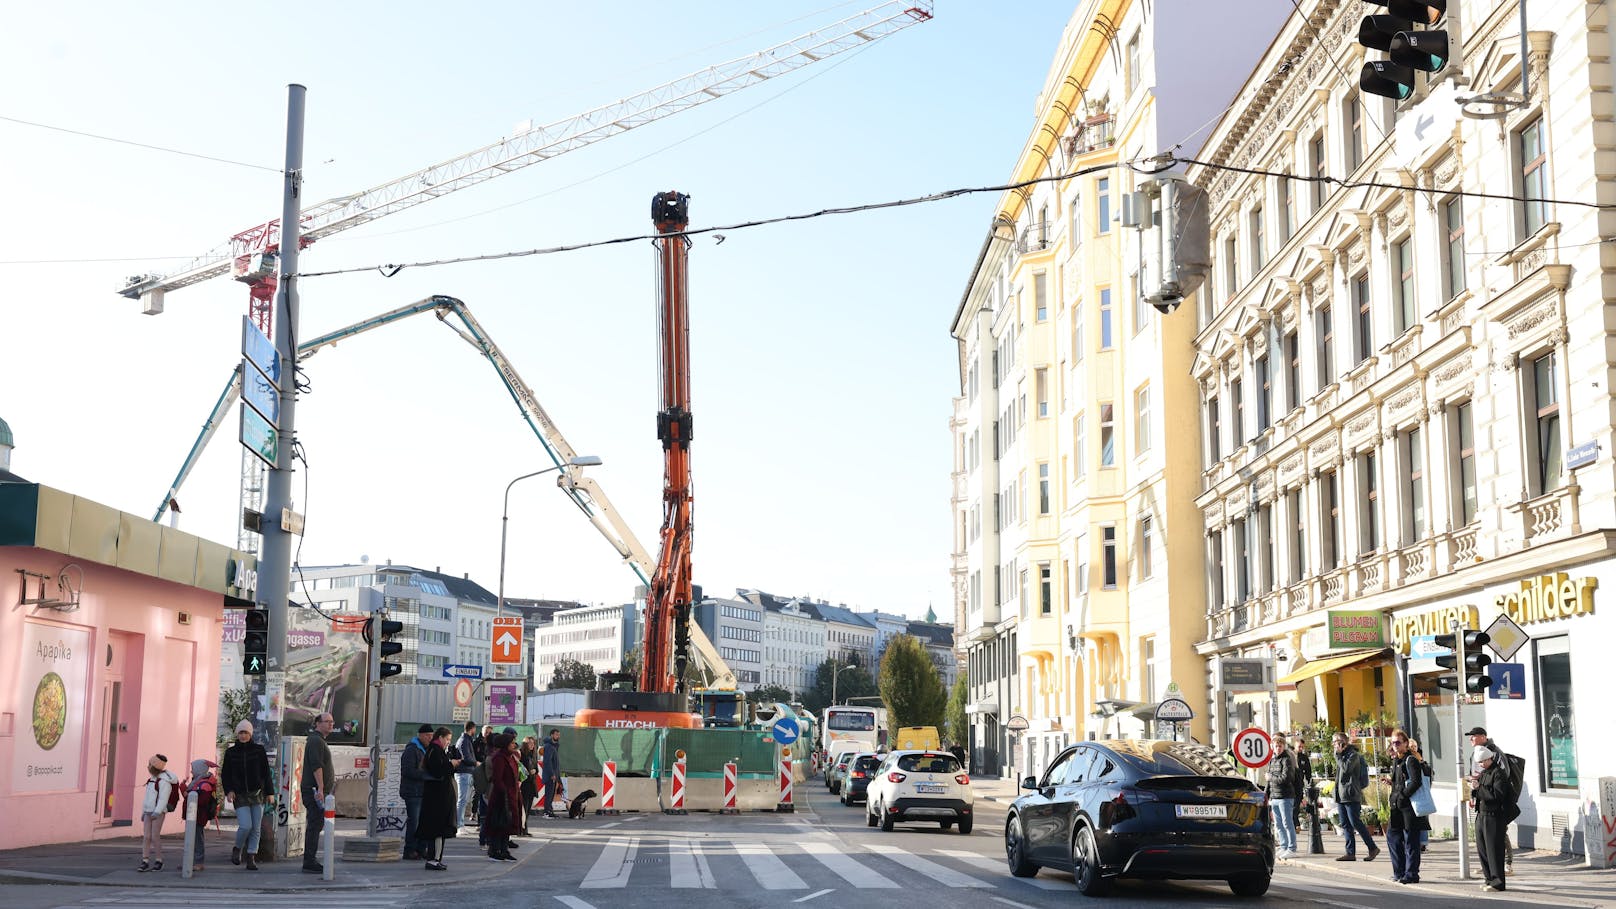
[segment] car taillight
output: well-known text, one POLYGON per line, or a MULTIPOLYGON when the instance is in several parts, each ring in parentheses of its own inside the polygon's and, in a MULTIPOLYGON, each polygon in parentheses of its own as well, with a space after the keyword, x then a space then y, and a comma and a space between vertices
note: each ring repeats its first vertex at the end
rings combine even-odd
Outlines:
POLYGON ((955 776, 954 778, 957 783, 961 785, 970 785, 970 779, 967 773, 960 773, 955 776))
POLYGON ((855 778, 861 779, 866 777, 867 774, 863 771, 856 771, 851 775, 855 778))
POLYGON ((887 774, 887 780, 892 783, 900 783, 906 779, 906 774, 894 771, 887 774))
POLYGON ((1132 804, 1138 804, 1146 802, 1160 802, 1159 797, 1153 792, 1132 788, 1123 788, 1118 794, 1114 800, 1117 805, 1132 804))

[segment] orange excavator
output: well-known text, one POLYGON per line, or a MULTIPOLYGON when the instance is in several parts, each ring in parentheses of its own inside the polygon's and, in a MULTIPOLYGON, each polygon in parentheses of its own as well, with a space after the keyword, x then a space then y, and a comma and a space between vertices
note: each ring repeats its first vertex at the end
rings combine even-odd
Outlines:
POLYGON ((690 240, 683 233, 688 225, 688 196, 671 190, 652 197, 652 220, 660 236, 654 243, 659 259, 660 410, 657 415, 657 433, 664 451, 664 516, 660 534, 661 548, 646 600, 637 691, 626 674, 602 674, 602 688, 586 693, 586 707, 575 716, 575 726, 601 728, 701 727, 700 715, 691 713, 683 679, 690 659, 690 620, 696 592, 692 582, 692 541, 693 523, 690 456, 691 436, 689 336, 687 265, 690 240))

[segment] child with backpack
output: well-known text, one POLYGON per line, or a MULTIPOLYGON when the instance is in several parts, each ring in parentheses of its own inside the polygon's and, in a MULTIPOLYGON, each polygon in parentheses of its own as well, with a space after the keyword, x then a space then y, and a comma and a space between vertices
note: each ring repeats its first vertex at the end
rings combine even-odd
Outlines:
POLYGON ((218 807, 218 782, 211 771, 218 765, 204 758, 191 761, 191 778, 185 788, 187 795, 193 793, 197 794, 196 821, 197 827, 194 839, 193 872, 198 873, 204 869, 204 838, 206 824, 217 817, 218 807))
POLYGON ((163 825, 169 813, 177 807, 181 783, 174 774, 166 769, 167 757, 161 754, 154 754, 148 763, 149 778, 146 783, 142 806, 141 817, 143 828, 142 859, 137 871, 161 871, 163 864, 163 857, 161 836, 163 825))

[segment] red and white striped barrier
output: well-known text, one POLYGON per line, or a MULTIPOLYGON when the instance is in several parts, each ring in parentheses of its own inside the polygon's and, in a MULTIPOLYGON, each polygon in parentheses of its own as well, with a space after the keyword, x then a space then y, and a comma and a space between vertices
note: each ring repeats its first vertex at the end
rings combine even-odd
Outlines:
POLYGON ((597 815, 616 815, 620 813, 615 807, 616 761, 607 761, 603 763, 601 805, 597 811, 597 815))
POLYGON ((731 762, 724 765, 724 776, 723 805, 720 810, 720 814, 738 814, 737 801, 737 767, 735 763, 731 762))
POLYGON ((668 814, 688 814, 685 806, 686 784, 686 762, 685 758, 678 758, 673 766, 672 791, 671 807, 664 812, 668 814))
POLYGON ((527 806, 529 811, 537 810, 544 804, 546 794, 544 790, 546 786, 544 770, 545 765, 542 748, 538 751, 537 762, 537 770, 535 776, 538 786, 539 792, 532 805, 527 806))
POLYGON ((792 760, 788 751, 782 749, 779 774, 780 800, 775 811, 782 813, 790 813, 794 812, 792 793, 793 780, 792 775, 792 760))

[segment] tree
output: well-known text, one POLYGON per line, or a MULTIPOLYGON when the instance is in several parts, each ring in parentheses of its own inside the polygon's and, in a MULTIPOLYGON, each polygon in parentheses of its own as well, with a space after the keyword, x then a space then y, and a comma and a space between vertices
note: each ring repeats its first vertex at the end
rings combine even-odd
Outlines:
POLYGON ((776 684, 770 684, 759 688, 749 694, 749 700, 759 704, 771 704, 775 702, 791 703, 795 699, 789 690, 776 684))
POLYGON ((948 697, 935 666, 923 645, 911 635, 894 636, 889 644, 880 668, 880 692, 888 711, 888 726, 895 732, 902 727, 923 726, 942 726, 948 697))
POLYGON ((595 688, 597 675, 592 665, 570 658, 562 658, 557 663, 548 689, 576 689, 591 690, 595 688))
POLYGON ((835 670, 840 667, 846 667, 850 663, 827 660, 821 663, 816 671, 814 686, 800 693, 800 700, 809 711, 818 717, 832 702, 832 694, 841 704, 847 704, 851 698, 876 696, 880 694, 874 680, 866 670, 858 665, 855 657, 852 668, 842 668, 838 677, 835 670))
POLYGON ((968 687, 966 677, 962 674, 957 680, 950 695, 946 711, 947 737, 953 742, 963 747, 969 742, 969 723, 965 708, 968 698, 968 687))
POLYGON ((633 676, 638 677, 640 665, 641 646, 637 645, 625 654, 622 662, 620 671, 633 676))

